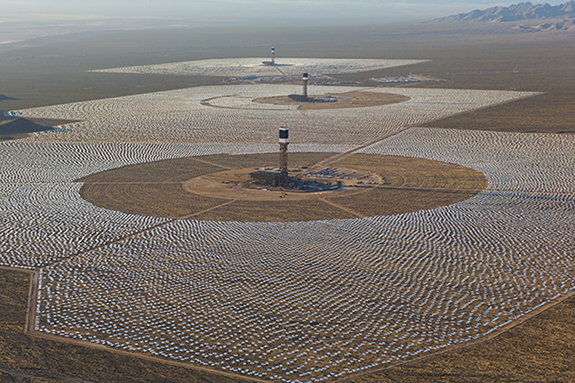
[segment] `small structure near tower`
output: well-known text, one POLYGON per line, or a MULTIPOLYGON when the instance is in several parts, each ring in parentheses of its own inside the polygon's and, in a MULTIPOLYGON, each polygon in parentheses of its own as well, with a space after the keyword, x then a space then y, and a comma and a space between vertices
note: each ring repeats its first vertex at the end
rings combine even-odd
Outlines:
POLYGON ((287 153, 289 141, 289 128, 285 127, 281 127, 279 130, 279 135, 280 157, 280 164, 279 168, 280 172, 280 177, 279 184, 283 185, 287 182, 288 178, 288 167, 287 163, 288 157, 288 153, 287 153))

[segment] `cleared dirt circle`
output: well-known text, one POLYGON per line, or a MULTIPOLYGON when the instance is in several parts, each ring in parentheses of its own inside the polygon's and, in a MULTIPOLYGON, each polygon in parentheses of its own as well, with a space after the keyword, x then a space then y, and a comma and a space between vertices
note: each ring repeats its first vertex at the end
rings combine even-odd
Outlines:
POLYGON ((410 100, 410 98, 402 95, 388 93, 366 92, 358 91, 338 94, 330 94, 323 96, 309 96, 310 101, 302 101, 296 96, 286 96, 270 97, 255 99, 254 102, 264 104, 298 106, 299 110, 343 109, 350 108, 370 107, 387 105, 404 102, 410 100))
MULTIPOLYGON (((245 179, 249 172, 264 167, 277 165, 278 154, 256 154, 239 156, 219 155, 185 158, 133 165, 91 175, 77 181, 84 183, 80 191, 81 197, 98 206, 127 213, 152 216, 206 220, 256 222, 295 221, 352 218, 405 213, 444 206, 470 198, 486 188, 487 180, 483 174, 467 167, 435 161, 414 158, 361 154, 354 154, 329 164, 331 168, 343 169, 364 174, 367 178, 342 180, 342 187, 337 190, 325 192, 295 192, 249 187, 234 180, 245 179)), ((334 153, 290 153, 289 162, 290 166, 303 172, 316 163, 330 157, 334 153)))

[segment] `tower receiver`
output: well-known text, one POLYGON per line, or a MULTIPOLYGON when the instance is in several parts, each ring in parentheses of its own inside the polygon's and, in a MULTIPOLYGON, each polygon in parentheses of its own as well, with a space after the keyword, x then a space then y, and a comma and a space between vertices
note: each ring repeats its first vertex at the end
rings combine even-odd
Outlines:
POLYGON ((288 177, 287 152, 289 141, 289 128, 285 127, 281 127, 279 130, 279 135, 280 157, 280 165, 279 167, 281 176, 280 177, 280 184, 284 184, 287 181, 288 177))
POLYGON ((303 101, 307 101, 308 97, 308 81, 309 79, 308 74, 306 71, 303 75, 302 80, 303 78, 303 98, 302 96, 303 101))

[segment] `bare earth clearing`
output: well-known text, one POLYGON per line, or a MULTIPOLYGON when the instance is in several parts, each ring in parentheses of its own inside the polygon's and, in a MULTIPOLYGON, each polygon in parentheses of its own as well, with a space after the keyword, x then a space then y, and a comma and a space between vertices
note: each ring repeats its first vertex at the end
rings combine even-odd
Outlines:
MULTIPOLYGON (((265 104, 281 105, 298 106, 299 110, 343 109, 350 108, 357 108, 379 106, 403 102, 411 99, 405 96, 386 93, 362 92, 348 92, 350 93, 332 94, 327 94, 331 99, 336 101, 330 102, 303 102, 287 96, 283 97, 274 97, 255 99, 253 102, 265 104)), ((315 96, 311 95, 310 98, 326 101, 329 98, 325 96, 315 96)))
MULTIPOLYGON (((350 186, 340 191, 317 193, 301 193, 239 189, 227 181, 225 175, 243 174, 242 179, 248 179, 247 173, 277 161, 277 154, 263 155, 231 156, 211 156, 181 159, 136 165, 95 174, 81 179, 84 184, 79 194, 88 201, 98 206, 129 213, 162 217, 186 217, 191 215, 196 219, 227 221, 279 221, 283 222, 309 220, 362 217, 405 213, 447 205, 467 199, 484 189, 488 185, 485 177, 477 171, 461 166, 423 159, 361 154, 352 155, 329 165, 372 173, 385 180, 385 184, 367 185, 367 181, 345 181, 350 186)), ((330 155, 319 153, 292 153, 289 162, 295 166, 309 166, 330 155)))

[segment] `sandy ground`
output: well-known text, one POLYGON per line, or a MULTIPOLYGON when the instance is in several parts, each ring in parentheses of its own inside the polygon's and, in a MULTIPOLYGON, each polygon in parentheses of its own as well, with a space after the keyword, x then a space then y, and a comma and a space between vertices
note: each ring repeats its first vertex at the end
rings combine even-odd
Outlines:
POLYGON ((320 100, 324 101, 330 98, 337 101, 329 102, 319 102, 301 101, 288 96, 270 97, 255 99, 253 102, 265 104, 280 105, 297 106, 299 110, 341 109, 380 106, 404 102, 412 99, 406 96, 388 93, 379 93, 355 91, 346 93, 332 94, 324 95, 320 96, 310 95, 310 99, 320 100))
MULTIPOLYGON (((350 193, 354 189, 346 188, 342 188, 335 191, 313 192, 303 192, 279 190, 278 188, 271 190, 267 188, 251 188, 239 186, 235 183, 243 184, 248 183, 253 179, 248 174, 257 170, 253 168, 224 171, 205 176, 194 178, 184 183, 184 190, 192 193, 219 198, 258 201, 271 201, 286 198, 293 200, 302 200, 316 198, 320 198, 336 194, 341 195, 350 193)), ((362 180, 362 183, 373 182, 380 184, 382 183, 382 177, 374 174, 370 177, 362 180)), ((357 185, 357 181, 348 181, 342 180, 344 186, 357 185)), ((293 171, 289 176, 294 176, 293 171)))

